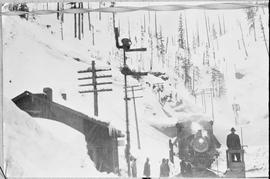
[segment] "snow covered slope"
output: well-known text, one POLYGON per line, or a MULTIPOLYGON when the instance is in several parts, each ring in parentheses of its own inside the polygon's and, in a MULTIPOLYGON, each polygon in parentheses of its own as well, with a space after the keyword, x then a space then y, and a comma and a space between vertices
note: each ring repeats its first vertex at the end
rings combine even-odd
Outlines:
POLYGON ((33 118, 26 113, 22 111, 11 101, 5 98, 4 101, 4 143, 5 165, 5 169, 7 177, 38 177, 42 176, 47 177, 60 177, 67 176, 76 177, 95 176, 97 177, 112 176, 114 175, 102 174, 96 170, 93 163, 87 154, 86 142, 83 135, 77 131, 69 127, 58 122, 39 118, 33 118))
MULTIPOLYGON (((4 95, 7 99, 11 99, 25 90, 37 93, 41 92, 43 87, 52 87, 53 91, 53 100, 57 102, 89 115, 93 115, 92 106, 92 95, 80 95, 78 85, 77 77, 79 77, 76 71, 88 68, 92 59, 87 57, 89 54, 87 47, 85 51, 81 48, 75 48, 74 43, 82 43, 76 40, 71 43, 64 42, 52 35, 44 26, 47 23, 42 21, 47 18, 42 17, 39 22, 45 23, 41 25, 35 22, 25 21, 17 17, 6 17, 5 22, 4 36, 5 40, 4 71, 5 91, 4 95), (67 102, 61 98, 61 92, 67 93, 67 102), (86 61, 82 63, 73 59, 74 56, 86 61)), ((164 157, 168 158, 168 137, 149 125, 147 121, 147 117, 140 113, 138 115, 141 134, 141 150, 137 150, 137 143, 135 123, 132 103, 130 103, 130 123, 132 154, 138 158, 138 174, 142 175, 142 168, 147 156, 155 165, 152 166, 152 176, 159 176, 159 164, 164 157)), ((123 77, 117 69, 113 69, 113 92, 106 93, 99 95, 100 115, 100 120, 109 121, 114 126, 125 131, 125 118, 122 81, 123 83, 123 77)), ((56 165, 48 170, 46 176, 66 176, 70 173, 62 173, 57 169, 62 166, 56 165)), ((126 165, 124 157, 124 147, 119 147, 120 167, 124 172, 124 176, 126 171, 126 165)), ((22 170, 26 173, 10 173, 10 176, 44 176, 42 172, 33 173, 22 170)), ((36 125, 47 131, 53 132, 48 126, 54 126, 53 122, 47 123, 39 121, 36 125)), ((66 132, 54 130, 53 138, 54 140, 66 138, 66 132)), ((17 134, 9 134, 18 142, 27 141, 30 148, 36 145, 29 140, 18 138, 17 134)), ((139 112, 144 110, 143 99, 137 102, 139 112)), ((43 162, 46 164, 52 162, 48 159, 55 156, 46 156, 43 162)), ((86 146, 79 141, 71 144, 83 147, 86 146)), ((89 176, 87 173, 80 173, 78 169, 78 176, 89 176)), ((97 61, 97 65, 104 66, 104 62, 97 61)), ((135 79, 129 79, 130 84, 135 83, 135 79)), ((19 163, 20 161, 16 156, 12 159, 19 163)), ((15 149, 6 154, 12 155, 15 149)), ((69 174, 76 177, 76 172, 69 174)), ((26 157, 25 162, 31 162, 26 157)), ((80 166, 82 164, 74 163, 74 165, 80 166)), ((19 155, 24 156, 19 150, 19 155)), ((95 176, 95 173, 91 174, 90 176, 95 176)), ((8 127, 6 131, 11 131, 8 127)), ((11 146, 8 142, 7 147, 11 146)), ((152 102, 155 98, 150 99, 152 102)), ((10 116, 15 121, 14 117, 10 116)), ((40 156, 43 155, 41 151, 40 156)), ((70 167, 71 163, 66 169, 70 167)))

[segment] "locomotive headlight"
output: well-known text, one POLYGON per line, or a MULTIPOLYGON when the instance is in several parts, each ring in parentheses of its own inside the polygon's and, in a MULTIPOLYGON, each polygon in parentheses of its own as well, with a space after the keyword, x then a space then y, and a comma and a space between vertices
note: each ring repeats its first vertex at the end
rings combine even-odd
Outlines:
POLYGON ((197 141, 201 144, 204 143, 204 139, 202 138, 201 138, 197 141))
POLYGON ((194 138, 192 143, 193 149, 197 152, 201 152, 199 153, 206 152, 208 150, 209 146, 209 144, 206 138, 200 137, 196 137, 197 138, 194 138))

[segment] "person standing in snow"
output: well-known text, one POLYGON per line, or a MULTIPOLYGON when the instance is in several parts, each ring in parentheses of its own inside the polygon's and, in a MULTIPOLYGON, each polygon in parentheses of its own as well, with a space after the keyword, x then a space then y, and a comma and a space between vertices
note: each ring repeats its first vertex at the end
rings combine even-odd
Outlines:
POLYGON ((137 177, 137 172, 136 159, 134 158, 131 165, 132 175, 132 177, 137 177))
POLYGON ((186 177, 192 177, 192 168, 190 163, 189 162, 186 166, 186 171, 185 174, 186 172, 186 177))
POLYGON ((150 177, 151 173, 150 169, 149 158, 146 158, 146 161, 144 165, 143 175, 147 177, 150 177))
POLYGON ((166 177, 165 174, 165 166, 166 158, 165 160, 163 157, 162 162, 160 166, 160 177, 166 177))
POLYGON ((166 159, 165 161, 164 170, 165 177, 169 177, 170 173, 169 160, 170 159, 166 159))
POLYGON ((173 148, 173 144, 170 138, 169 140, 169 149, 170 147, 169 153, 169 157, 171 162, 174 163, 174 162, 173 153, 174 155, 173 148))
MULTIPOLYGON (((229 150, 240 150, 241 148, 240 139, 238 135, 236 134, 235 133, 236 130, 233 128, 231 128, 231 135, 230 133, 227 137, 227 139, 226 143, 229 150)), ((236 157, 236 161, 239 162, 240 160, 240 153, 232 153, 232 160, 233 162, 235 157, 236 157)))

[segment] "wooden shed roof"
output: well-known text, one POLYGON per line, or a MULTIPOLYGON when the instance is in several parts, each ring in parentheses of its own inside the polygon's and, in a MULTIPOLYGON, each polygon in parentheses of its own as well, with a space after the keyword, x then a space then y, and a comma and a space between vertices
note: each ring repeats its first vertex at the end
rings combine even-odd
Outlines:
MULTIPOLYGON (((57 108, 59 108, 70 113, 72 113, 72 115, 75 115, 83 119, 88 120, 98 125, 103 126, 107 128, 109 128, 109 125, 111 125, 107 122, 101 121, 87 115, 78 111, 72 109, 63 105, 57 103, 47 99, 47 97, 45 93, 37 93, 35 94, 28 91, 26 91, 13 98, 12 101, 15 102, 26 97, 30 96, 34 99, 38 99, 38 100, 57 108)), ((123 135, 120 130, 114 129, 115 130, 116 130, 119 135, 119 137, 123 137, 123 135)))

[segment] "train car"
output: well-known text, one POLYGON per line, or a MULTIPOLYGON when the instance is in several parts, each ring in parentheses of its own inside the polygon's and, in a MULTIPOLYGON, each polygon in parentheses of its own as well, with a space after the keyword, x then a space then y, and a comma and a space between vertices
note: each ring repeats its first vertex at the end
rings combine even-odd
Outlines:
POLYGON ((221 145, 213 133, 213 123, 214 122, 200 119, 195 119, 193 120, 188 120, 183 122, 179 122, 176 124, 177 132, 178 154, 179 158, 185 163, 189 164, 192 168, 192 172, 194 177, 218 177, 214 173, 208 170, 219 154, 217 150, 221 145))

